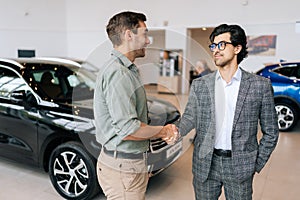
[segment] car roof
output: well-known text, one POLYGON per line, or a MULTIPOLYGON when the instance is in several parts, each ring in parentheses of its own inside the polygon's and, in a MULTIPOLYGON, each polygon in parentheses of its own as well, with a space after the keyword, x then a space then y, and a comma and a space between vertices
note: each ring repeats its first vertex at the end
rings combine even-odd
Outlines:
POLYGON ((300 61, 286 61, 284 62, 279 62, 269 63, 265 63, 263 67, 256 71, 256 73, 260 73, 261 71, 275 68, 280 67, 289 66, 295 64, 293 65, 300 64, 300 61))
POLYGON ((36 57, 32 58, 0 58, 0 63, 5 63, 10 66, 18 70, 25 68, 26 68, 26 64, 44 64, 61 65, 66 66, 72 68, 79 68, 82 66, 77 62, 75 62, 71 60, 61 58, 45 57, 36 57))
POLYGON ((284 62, 280 62, 274 63, 269 63, 265 64, 266 67, 271 66, 281 66, 295 64, 299 64, 300 62, 300 61, 288 61, 284 62))

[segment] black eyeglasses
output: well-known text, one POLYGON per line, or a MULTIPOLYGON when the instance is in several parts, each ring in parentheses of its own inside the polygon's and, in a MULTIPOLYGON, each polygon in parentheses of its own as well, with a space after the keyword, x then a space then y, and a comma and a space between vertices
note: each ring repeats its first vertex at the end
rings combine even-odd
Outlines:
POLYGON ((211 52, 212 52, 218 47, 219 50, 221 51, 225 49, 226 48, 226 44, 233 44, 231 42, 221 41, 217 44, 215 43, 210 44, 209 47, 211 52))

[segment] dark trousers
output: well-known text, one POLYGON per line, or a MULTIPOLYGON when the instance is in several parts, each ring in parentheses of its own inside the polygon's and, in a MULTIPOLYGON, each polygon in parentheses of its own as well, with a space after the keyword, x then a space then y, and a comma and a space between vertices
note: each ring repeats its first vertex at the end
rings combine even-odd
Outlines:
POLYGON ((205 182, 201 182, 197 176, 198 172, 194 174, 193 183, 195 192, 196 200, 217 200, 221 194, 222 186, 224 186, 226 200, 251 200, 253 191, 252 186, 253 180, 253 176, 247 180, 241 183, 237 182, 234 173, 234 166, 232 166, 231 157, 226 157, 218 156, 214 154, 210 171, 208 178, 205 182))

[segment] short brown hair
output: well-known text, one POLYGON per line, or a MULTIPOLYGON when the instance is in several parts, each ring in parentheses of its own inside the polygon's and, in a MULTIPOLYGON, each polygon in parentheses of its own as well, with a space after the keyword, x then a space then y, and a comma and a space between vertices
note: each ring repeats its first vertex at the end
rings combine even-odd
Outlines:
POLYGON ((117 14, 112 17, 109 21, 107 26, 106 27, 106 31, 108 35, 109 38, 114 46, 118 46, 122 44, 122 40, 120 36, 121 33, 127 29, 129 29, 136 33, 140 21, 145 22, 147 17, 143 14, 129 11, 125 11, 117 14))

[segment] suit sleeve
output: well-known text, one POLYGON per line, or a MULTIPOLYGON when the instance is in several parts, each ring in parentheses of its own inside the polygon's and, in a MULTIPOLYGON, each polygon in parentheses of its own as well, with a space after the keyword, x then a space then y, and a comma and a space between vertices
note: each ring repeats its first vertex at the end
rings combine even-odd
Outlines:
POLYGON ((191 86, 190 92, 187 104, 185 108, 185 110, 182 116, 179 126, 179 131, 181 135, 185 135, 189 133, 194 127, 195 129, 196 117, 195 112, 197 108, 196 99, 195 86, 194 81, 191 86))
POLYGON ((274 98, 273 89, 270 80, 268 79, 266 84, 264 84, 263 98, 262 101, 260 113, 260 122, 261 130, 263 135, 259 143, 258 158, 257 156, 256 167, 256 172, 260 172, 263 167, 264 167, 275 147, 277 143, 279 134, 278 124, 276 111, 275 110, 274 98))

